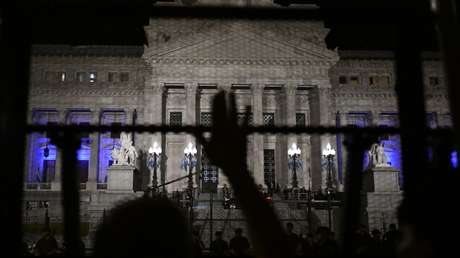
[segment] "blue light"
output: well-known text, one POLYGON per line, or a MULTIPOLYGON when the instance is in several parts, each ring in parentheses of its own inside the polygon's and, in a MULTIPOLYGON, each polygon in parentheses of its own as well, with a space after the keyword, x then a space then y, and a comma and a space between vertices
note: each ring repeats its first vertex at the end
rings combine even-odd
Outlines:
POLYGON ((80 147, 77 151, 77 160, 90 160, 90 156, 91 150, 90 152, 90 147, 84 144, 83 143, 83 142, 87 142, 87 139, 82 139, 82 143, 80 147))
POLYGON ((33 140, 35 136, 36 137, 33 143, 31 159, 31 163, 29 168, 28 181, 31 182, 37 182, 41 181, 44 177, 44 160, 56 160, 56 146, 50 143, 50 139, 42 136, 41 134, 36 134, 31 137, 33 140), (47 146, 49 150, 49 156, 45 158, 44 151, 47 146))
POLYGON ((458 153, 457 151, 453 151, 451 154, 451 164, 454 169, 457 169, 458 167, 458 153))
POLYGON ((113 139, 109 137, 107 136, 109 135, 101 135, 100 144, 99 161, 99 169, 98 182, 101 183, 105 183, 107 178, 107 170, 112 160, 111 154, 113 147, 119 145, 119 139, 113 139))

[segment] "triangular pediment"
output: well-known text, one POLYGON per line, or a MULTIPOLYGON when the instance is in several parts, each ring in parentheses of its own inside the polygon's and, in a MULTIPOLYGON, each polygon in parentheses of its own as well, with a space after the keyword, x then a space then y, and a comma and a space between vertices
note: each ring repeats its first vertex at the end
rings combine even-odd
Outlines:
POLYGON ((297 60, 320 61, 328 61, 336 59, 336 53, 323 47, 312 44, 305 44, 301 46, 297 46, 272 37, 264 37, 244 30, 242 31, 231 31, 223 35, 222 34, 217 37, 197 39, 196 36, 189 43, 185 40, 181 40, 181 44, 171 44, 171 48, 161 48, 156 51, 151 51, 149 56, 153 59, 204 59, 259 60, 297 60))

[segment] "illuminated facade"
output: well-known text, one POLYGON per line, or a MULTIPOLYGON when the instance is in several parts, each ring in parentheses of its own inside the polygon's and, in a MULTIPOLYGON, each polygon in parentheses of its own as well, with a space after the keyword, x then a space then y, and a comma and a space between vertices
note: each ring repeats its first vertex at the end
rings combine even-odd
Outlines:
MULTIPOLYGON (((29 124, 133 124, 210 125, 212 96, 220 89, 234 90, 239 112, 243 115, 245 106, 252 106, 251 124, 271 126, 284 125, 312 125, 398 126, 396 95, 394 91, 395 76, 393 55, 384 52, 344 51, 332 51, 326 48, 324 41, 327 31, 319 21, 258 21, 236 20, 221 21, 201 19, 152 19, 145 29, 149 43, 148 47, 104 46, 35 46, 33 50, 29 104, 29 124)), ((337 152, 334 178, 340 191, 344 181, 347 153, 340 136, 276 135, 251 135, 248 139, 248 164, 256 182, 265 186, 278 185, 282 188, 291 186, 292 171, 288 169, 288 147, 295 142, 302 151, 299 157, 303 165, 297 172, 299 188, 325 189, 326 178, 321 152, 329 142, 337 152)), ((112 195, 106 191, 107 169, 112 164, 110 152, 118 143, 118 135, 108 132, 89 134, 83 137, 77 156, 83 200, 86 204, 82 217, 88 219, 100 217, 102 209, 110 208, 114 200, 122 199, 112 195)), ((26 172, 26 200, 35 200, 45 192, 51 201, 59 199, 58 195, 52 197, 51 193, 59 193, 62 170, 60 153, 45 134, 36 133, 28 136, 26 172)), ((153 140, 161 145, 164 155, 159 170, 159 182, 166 182, 187 174, 180 168, 184 149, 189 142, 199 145, 192 136, 180 134, 134 134, 134 143, 140 155, 134 179, 134 190, 142 191, 152 179, 146 164, 147 151, 153 140)), ((451 125, 440 60, 433 54, 426 54, 424 63, 427 113, 427 121, 430 127, 447 126, 451 125)), ((401 169, 399 136, 389 136, 384 139, 385 151, 393 167, 401 169)), ((186 187, 186 181, 168 185, 168 191, 180 190, 186 187)), ((206 166, 199 150, 197 170, 206 166)), ((226 178, 219 173, 218 180, 220 187, 227 183, 226 178)))

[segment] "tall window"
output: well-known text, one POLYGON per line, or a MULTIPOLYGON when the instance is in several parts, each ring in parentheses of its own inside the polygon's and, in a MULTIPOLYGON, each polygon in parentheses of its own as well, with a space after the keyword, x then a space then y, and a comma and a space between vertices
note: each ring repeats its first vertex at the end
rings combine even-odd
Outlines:
POLYGON ((296 113, 296 126, 305 126, 306 124, 306 118, 305 113, 296 113))
POLYGON ((274 113, 263 113, 263 116, 264 126, 274 126, 275 124, 275 118, 274 113))
POLYGON ((182 124, 182 112, 170 112, 170 125, 173 126, 181 126, 182 124))
POLYGON ((124 72, 120 73, 120 80, 121 82, 125 82, 129 81, 129 73, 127 72, 124 72))
MULTIPOLYGON (((237 121, 239 125, 242 125, 244 121, 245 117, 246 114, 244 113, 237 113, 237 121)), ((252 125, 253 123, 253 117, 252 112, 250 115, 249 113, 248 121, 248 125, 252 125)))
POLYGON ((210 112, 201 112, 200 117, 200 125, 205 126, 211 126, 212 124, 212 113, 210 112))
POLYGON ((267 186, 272 187, 276 186, 275 185, 275 151, 272 149, 264 149, 264 182, 267 186))
POLYGON ((108 82, 115 82, 116 74, 115 72, 108 72, 108 82))

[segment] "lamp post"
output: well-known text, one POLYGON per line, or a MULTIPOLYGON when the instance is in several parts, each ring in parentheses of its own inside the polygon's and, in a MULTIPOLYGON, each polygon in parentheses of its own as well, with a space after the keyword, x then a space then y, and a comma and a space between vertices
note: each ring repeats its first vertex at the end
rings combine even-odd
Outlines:
POLYGON ((296 172, 297 168, 301 168, 302 166, 302 162, 297 158, 300 156, 301 152, 300 148, 298 148, 296 143, 292 143, 291 147, 288 150, 288 157, 289 159, 288 164, 289 168, 293 171, 292 178, 292 188, 297 188, 298 186, 297 174, 296 172))
POLYGON ((162 152, 161 148, 156 141, 154 141, 152 146, 149 147, 148 152, 147 162, 147 166, 152 174, 152 179, 151 183, 152 193, 156 193, 157 191, 158 182, 157 173, 157 168, 159 167, 160 163, 160 156, 162 152))
POLYGON ((327 162, 327 174, 326 189, 328 208, 328 219, 329 229, 332 230, 331 227, 331 195, 334 190, 333 187, 332 176, 332 172, 334 165, 334 158, 336 154, 336 152, 331 146, 329 142, 326 147, 327 148, 322 151, 323 158, 325 158, 327 162))
POLYGON ((309 181, 307 196, 308 205, 307 206, 307 213, 308 221, 309 233, 311 234, 313 233, 312 222, 312 203, 311 186, 311 171, 309 167, 308 171, 309 181))
POLYGON ((183 168, 187 171, 188 169, 188 185, 187 189, 189 200, 189 213, 190 225, 192 225, 193 221, 193 180, 192 173, 193 169, 196 165, 196 156, 197 150, 193 143, 189 142, 189 143, 185 149, 184 148, 184 153, 185 157, 183 161, 183 168))

